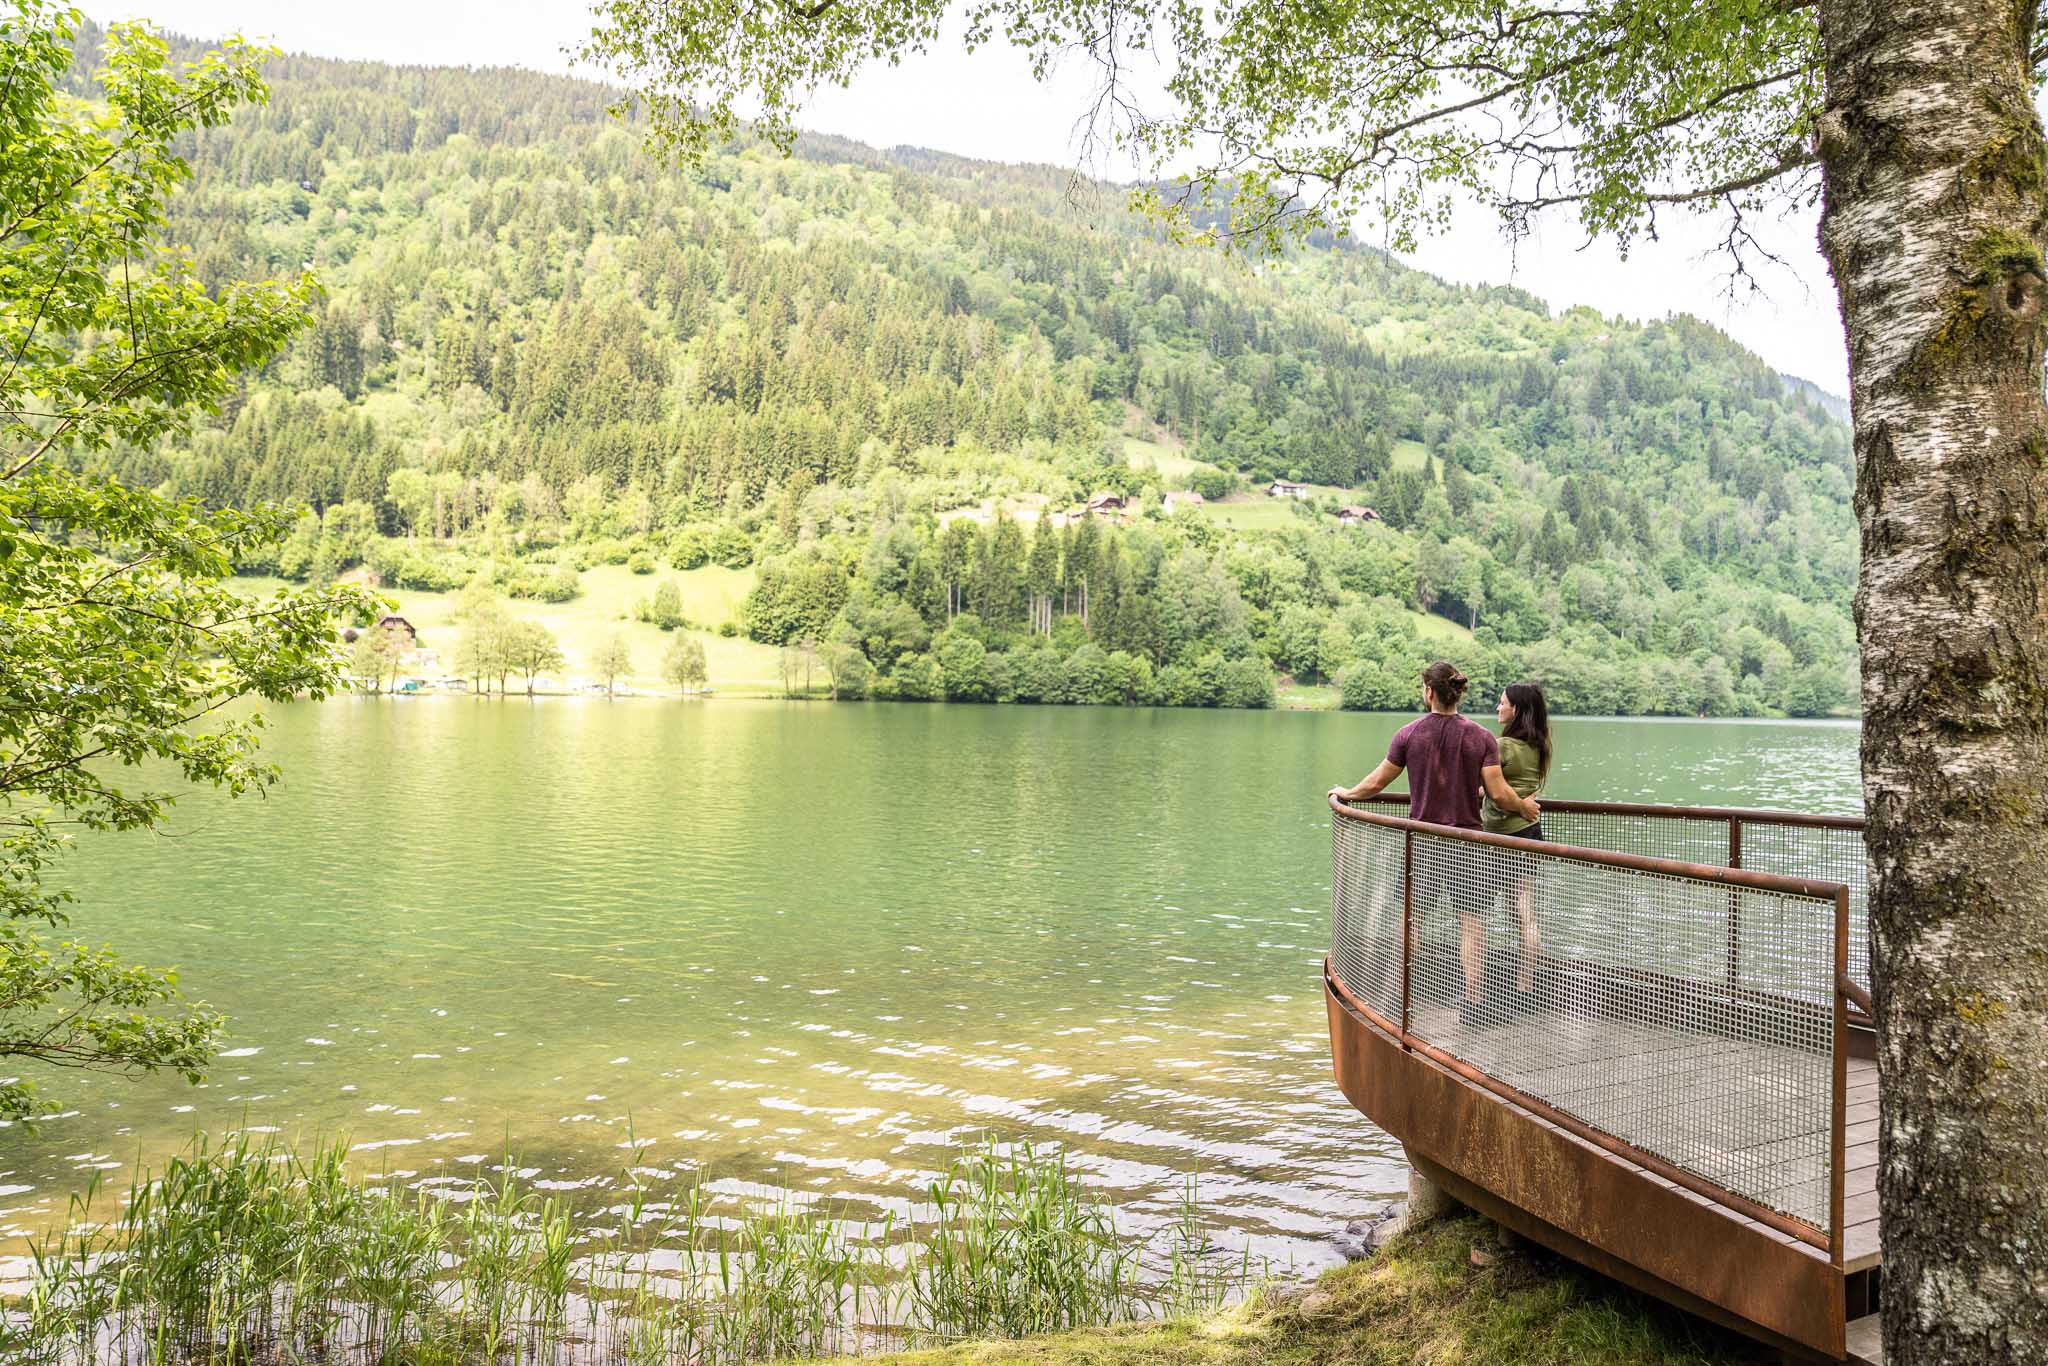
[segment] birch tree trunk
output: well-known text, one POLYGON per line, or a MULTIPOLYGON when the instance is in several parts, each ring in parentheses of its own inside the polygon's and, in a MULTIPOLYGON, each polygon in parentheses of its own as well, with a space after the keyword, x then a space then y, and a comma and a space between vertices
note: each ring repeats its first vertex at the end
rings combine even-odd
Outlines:
POLYGON ((1825 195, 1821 240, 1833 272, 1849 345, 1863 567, 1856 603, 1862 662, 1862 741, 1882 1095, 1880 1160, 1886 1360, 1892 1365, 2048 1363, 2048 596, 2048 411, 2043 402, 2044 229, 2048 227, 2043 134, 2031 101, 2032 0, 1822 0, 1827 102, 1820 129, 1825 195))

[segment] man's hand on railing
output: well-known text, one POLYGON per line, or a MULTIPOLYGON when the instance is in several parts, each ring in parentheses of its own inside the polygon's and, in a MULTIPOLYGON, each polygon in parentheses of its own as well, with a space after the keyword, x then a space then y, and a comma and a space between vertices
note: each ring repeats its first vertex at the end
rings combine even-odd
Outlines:
POLYGON ((1348 802, 1352 800, 1349 787, 1335 786, 1328 790, 1327 797, 1331 799, 1348 802))

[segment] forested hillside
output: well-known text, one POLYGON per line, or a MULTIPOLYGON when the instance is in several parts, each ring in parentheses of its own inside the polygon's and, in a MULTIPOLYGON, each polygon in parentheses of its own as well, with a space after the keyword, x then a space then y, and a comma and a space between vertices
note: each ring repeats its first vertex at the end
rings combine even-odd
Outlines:
POLYGON ((1520 290, 1455 288, 1363 249, 1309 249, 1256 272, 1156 241, 1110 191, 1071 186, 1066 173, 808 139, 794 159, 733 147, 697 176, 666 173, 605 113, 601 88, 518 71, 427 70, 290 58, 271 64, 272 101, 191 144, 195 173, 170 228, 210 281, 312 269, 329 290, 318 326, 190 441, 106 456, 117 473, 219 505, 281 499, 310 509, 270 572, 296 579, 368 571, 390 587, 571 598, 592 565, 631 564, 657 598, 665 582, 714 564, 756 575, 736 621, 684 621, 679 608, 653 612, 675 631, 719 628, 815 656, 841 695, 1259 705, 1272 701, 1274 674, 1341 683, 1345 705, 1411 707, 1419 663, 1447 652, 1491 684, 1535 675, 1569 711, 1817 714, 1852 704, 1854 539, 1848 430, 1815 396, 1694 319, 1638 327, 1579 310, 1554 317, 1520 290), (1050 517, 1111 489, 1133 497, 1125 519, 1050 517), (1317 486, 1297 505, 1262 496, 1274 477, 1317 486), (1339 504, 1370 504, 1385 521, 1340 526, 1339 504), (1208 498, 1166 513, 1160 492, 1187 487, 1208 498))

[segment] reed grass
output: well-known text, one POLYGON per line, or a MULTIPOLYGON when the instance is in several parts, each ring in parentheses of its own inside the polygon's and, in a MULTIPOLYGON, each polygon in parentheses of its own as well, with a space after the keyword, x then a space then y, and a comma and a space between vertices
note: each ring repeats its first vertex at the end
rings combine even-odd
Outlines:
POLYGON ((242 1135, 216 1145, 202 1138, 157 1174, 138 1173, 118 1211, 99 1217, 108 1194, 96 1183, 72 1202, 64 1228, 33 1246, 30 1287, 0 1313, 0 1359, 30 1366, 286 1366, 304 1363, 410 1366, 725 1366, 784 1358, 855 1354, 881 1346, 1007 1336, 1202 1312, 1246 1291, 1253 1279, 1249 1257, 1224 1258, 1207 1245, 1191 1180, 1161 1248, 1120 1227, 1117 1210, 1086 1188, 1060 1152, 990 1142, 955 1156, 908 1218, 857 1222, 802 1204, 787 1189, 765 1199, 717 1207, 699 1184, 659 1206, 630 1174, 625 1204, 581 1217, 562 1201, 516 1181, 513 1161, 456 1193, 412 1192, 363 1180, 339 1140, 302 1152, 275 1139, 242 1135))

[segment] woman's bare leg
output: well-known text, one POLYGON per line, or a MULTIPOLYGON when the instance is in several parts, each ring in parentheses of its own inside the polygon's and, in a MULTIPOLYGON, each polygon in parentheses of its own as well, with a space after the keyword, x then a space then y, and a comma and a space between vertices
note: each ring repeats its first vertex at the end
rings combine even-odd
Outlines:
POLYGON ((1532 990, 1534 969, 1542 950, 1542 940, 1534 909, 1534 888, 1532 879, 1523 879, 1516 888, 1516 903, 1519 922, 1521 951, 1518 964, 1517 983, 1519 991, 1526 992, 1532 990))
POLYGON ((1460 961, 1463 969, 1466 999, 1476 1001, 1484 998, 1484 946, 1482 921, 1476 915, 1461 915, 1460 961))

